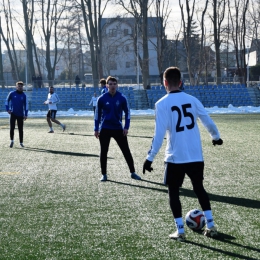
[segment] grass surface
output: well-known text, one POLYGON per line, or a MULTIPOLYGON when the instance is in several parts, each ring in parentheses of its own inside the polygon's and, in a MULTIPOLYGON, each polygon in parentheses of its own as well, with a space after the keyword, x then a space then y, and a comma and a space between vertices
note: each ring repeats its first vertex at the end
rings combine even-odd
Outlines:
MULTIPOLYGON (((93 118, 58 118, 68 126, 65 133, 55 124, 55 134, 48 134, 47 123, 44 118, 30 118, 25 122, 24 133, 24 149, 18 146, 18 129, 15 130, 15 143, 13 148, 9 149, 9 130, 8 119, 0 119, 1 146, 0 191, 0 259, 165 259, 260 259, 259 213, 260 205, 260 184, 259 179, 260 169, 260 115, 249 115, 216 115, 212 116, 218 127, 224 142, 223 146, 213 147, 208 133, 200 124, 205 160, 205 187, 209 194, 215 219, 220 235, 218 239, 211 239, 190 230, 186 227, 187 242, 181 243, 170 240, 168 236, 175 228, 168 202, 167 188, 163 185, 163 164, 165 141, 153 164, 154 172, 142 175, 142 165, 152 141, 154 122, 154 117, 132 117, 128 141, 135 161, 136 171, 144 179, 140 181, 132 180, 127 166, 115 141, 111 140, 108 158, 108 182, 100 183, 99 142, 93 135, 93 118)), ((191 209, 200 207, 192 190, 190 182, 187 177, 181 190, 181 199, 184 215, 191 209)))

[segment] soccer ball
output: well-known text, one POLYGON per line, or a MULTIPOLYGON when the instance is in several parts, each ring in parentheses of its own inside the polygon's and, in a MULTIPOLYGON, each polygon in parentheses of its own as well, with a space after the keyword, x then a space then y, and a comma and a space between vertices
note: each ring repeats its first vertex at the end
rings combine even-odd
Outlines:
POLYGON ((205 225, 205 218, 203 212, 197 209, 193 209, 188 212, 185 217, 186 224, 190 229, 195 230, 201 230, 205 225))

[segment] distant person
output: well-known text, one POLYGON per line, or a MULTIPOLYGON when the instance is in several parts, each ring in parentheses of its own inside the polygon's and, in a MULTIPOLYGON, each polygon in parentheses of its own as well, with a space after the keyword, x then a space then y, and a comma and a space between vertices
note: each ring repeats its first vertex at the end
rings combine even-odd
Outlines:
POLYGON ((108 90, 106 84, 106 79, 102 78, 101 80, 100 78, 99 84, 100 82, 101 90, 101 95, 107 92, 108 92, 108 90))
POLYGON ((108 92, 100 96, 97 101, 97 106, 95 115, 94 126, 94 133, 95 137, 99 139, 100 145, 100 160, 102 177, 99 181, 107 181, 107 155, 111 138, 114 138, 121 150, 129 168, 130 172, 130 177, 137 180, 141 180, 141 177, 136 174, 132 155, 130 151, 127 138, 128 130, 130 126, 130 109, 129 104, 125 96, 121 93, 117 91, 118 86, 117 83, 117 78, 109 76, 107 79, 108 92), (125 122, 124 127, 122 121, 124 111, 125 117, 125 122))
POLYGON ((234 73, 233 80, 234 84, 237 80, 237 76, 236 73, 234 73))
POLYGON ((161 85, 163 85, 163 72, 161 72, 159 76, 160 77, 161 85))
POLYGON ((184 80, 181 80, 180 90, 183 91, 185 90, 184 85, 184 80))
POLYGON ((95 113, 97 102, 98 97, 97 96, 95 92, 94 95, 93 95, 89 104, 89 105, 93 104, 93 107, 94 115, 95 113))
POLYGON ((46 114, 48 124, 50 128, 50 131, 47 133, 54 133, 54 131, 52 127, 52 122, 53 122, 61 126, 64 132, 66 128, 66 125, 61 123, 57 120, 56 119, 57 107, 57 103, 61 101, 56 93, 54 93, 54 87, 52 86, 50 87, 49 88, 49 93, 47 99, 44 103, 44 104, 48 105, 49 109, 47 115, 46 114))
POLYGON ((20 146, 24 148, 23 141, 23 126, 24 122, 27 118, 28 112, 28 100, 26 95, 23 91, 23 85, 24 85, 22 81, 18 81, 16 84, 16 90, 9 93, 5 102, 6 110, 10 116, 10 138, 11 142, 10 144, 10 148, 12 148, 14 143, 14 132, 16 120, 18 126, 19 136, 20 146))
POLYGON ((42 79, 41 75, 38 75, 36 79, 39 89, 40 88, 42 87, 42 79))
POLYGON ((76 87, 79 87, 80 82, 80 78, 77 74, 75 78, 75 83, 76 87))
POLYGON ((36 82, 37 80, 35 75, 33 75, 32 78, 32 83, 33 87, 36 87, 36 82))
POLYGON ((186 173, 191 180, 193 188, 203 211, 206 221, 206 227, 203 233, 205 236, 214 237, 218 235, 213 219, 209 197, 203 186, 204 164, 200 134, 197 122, 199 118, 211 136, 213 145, 222 145, 223 142, 215 124, 208 114, 201 102, 196 98, 179 90, 181 83, 181 71, 176 67, 170 67, 164 71, 164 84, 167 94, 155 103, 155 129, 152 144, 143 166, 143 174, 146 170, 150 172, 153 170, 151 165, 163 142, 165 135, 167 136, 167 142, 164 162, 165 160, 164 182, 168 187, 169 201, 177 231, 169 236, 172 240, 185 241, 184 225, 182 217, 182 212, 181 203, 179 197, 179 189, 182 185, 186 173))

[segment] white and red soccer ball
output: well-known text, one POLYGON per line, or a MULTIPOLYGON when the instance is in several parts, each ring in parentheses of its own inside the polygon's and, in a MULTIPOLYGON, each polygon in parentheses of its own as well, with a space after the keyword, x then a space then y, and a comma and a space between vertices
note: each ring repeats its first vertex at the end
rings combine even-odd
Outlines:
POLYGON ((190 229, 195 230, 201 230, 205 225, 205 219, 204 215, 202 211, 197 209, 192 209, 186 214, 185 219, 186 224, 190 229))

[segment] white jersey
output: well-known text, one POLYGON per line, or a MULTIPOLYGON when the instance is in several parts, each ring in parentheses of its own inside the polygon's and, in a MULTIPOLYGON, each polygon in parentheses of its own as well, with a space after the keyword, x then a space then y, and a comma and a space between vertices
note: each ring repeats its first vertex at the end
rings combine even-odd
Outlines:
POLYGON ((167 144, 165 154, 165 162, 176 163, 200 162, 204 160, 203 157, 201 141, 199 129, 197 123, 197 119, 201 119, 200 120, 210 134, 213 140, 218 140, 220 137, 218 130, 215 124, 208 114, 201 102, 196 98, 183 92, 177 91, 167 94, 155 103, 155 130, 151 148, 147 156, 148 161, 152 161, 158 152, 163 142, 164 137, 166 132, 167 144))
POLYGON ((55 93, 48 93, 47 101, 44 102, 47 103, 49 108, 49 110, 57 110, 57 105, 56 105, 59 101, 60 103, 60 100, 57 94, 55 93), (49 103, 50 101, 51 103, 51 104, 49 103))
POLYGON ((98 97, 95 97, 93 96, 89 104, 90 106, 93 102, 93 106, 96 106, 97 105, 97 101, 98 97))

